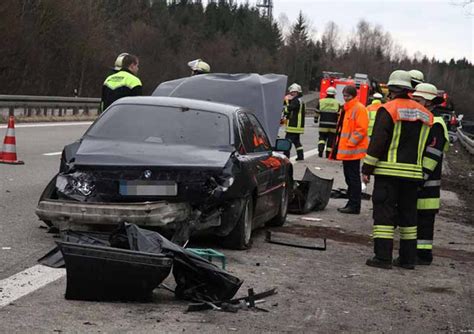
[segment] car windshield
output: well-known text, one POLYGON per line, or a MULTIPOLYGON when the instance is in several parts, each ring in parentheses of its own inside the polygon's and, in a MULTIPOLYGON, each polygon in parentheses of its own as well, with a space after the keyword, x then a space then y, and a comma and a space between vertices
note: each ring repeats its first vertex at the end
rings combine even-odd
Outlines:
POLYGON ((97 138, 137 142, 144 142, 160 144, 185 144, 208 147, 226 146, 230 145, 230 121, 226 115, 214 112, 186 108, 148 105, 121 104, 112 107, 89 129, 86 135, 97 138))

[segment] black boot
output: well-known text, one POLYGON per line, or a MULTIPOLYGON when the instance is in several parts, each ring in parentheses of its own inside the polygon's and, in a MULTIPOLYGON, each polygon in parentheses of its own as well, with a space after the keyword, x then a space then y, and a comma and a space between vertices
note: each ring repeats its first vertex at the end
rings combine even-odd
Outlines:
POLYGON ((393 266, 400 267, 406 269, 412 270, 415 269, 415 265, 414 264, 404 263, 400 260, 400 257, 397 257, 397 258, 393 260, 393 266))
POLYGON ((389 260, 382 260, 376 257, 372 257, 374 258, 371 258, 366 261, 366 265, 383 269, 392 269, 392 262, 389 260))
POLYGON ((302 150, 297 150, 297 156, 296 161, 303 161, 304 159, 304 151, 302 150))

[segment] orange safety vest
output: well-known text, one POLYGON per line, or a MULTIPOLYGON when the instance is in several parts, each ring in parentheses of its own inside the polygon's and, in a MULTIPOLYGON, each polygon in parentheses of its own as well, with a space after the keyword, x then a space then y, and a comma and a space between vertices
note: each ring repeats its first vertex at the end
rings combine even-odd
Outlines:
POLYGON ((344 119, 337 121, 342 123, 342 131, 335 136, 339 136, 339 142, 337 150, 336 160, 356 160, 363 159, 366 154, 369 143, 367 133, 369 120, 367 111, 364 105, 356 98, 344 104, 344 119))

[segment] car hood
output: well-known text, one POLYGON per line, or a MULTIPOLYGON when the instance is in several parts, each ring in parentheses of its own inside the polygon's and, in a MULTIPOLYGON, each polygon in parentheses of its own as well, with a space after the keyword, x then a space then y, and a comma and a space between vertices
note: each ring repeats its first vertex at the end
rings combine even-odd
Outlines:
POLYGON ((194 167, 204 167, 223 168, 227 162, 234 150, 233 146, 212 148, 206 147, 201 147, 190 145, 166 145, 153 143, 133 142, 88 138, 84 138, 81 143, 75 155, 75 165, 114 166, 139 166, 194 167))
POLYGON ((234 105, 241 106, 251 110, 258 119, 264 128, 272 143, 275 143, 280 125, 280 120, 283 100, 287 83, 287 75, 271 74, 261 75, 253 73, 249 74, 237 74, 211 73, 178 79, 161 83, 153 92, 152 96, 165 96, 186 98, 224 103, 234 105))

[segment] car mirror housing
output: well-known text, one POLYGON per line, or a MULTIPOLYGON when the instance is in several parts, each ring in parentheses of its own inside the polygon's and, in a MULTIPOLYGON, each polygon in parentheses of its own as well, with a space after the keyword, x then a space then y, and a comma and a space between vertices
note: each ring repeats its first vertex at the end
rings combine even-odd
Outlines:
POLYGON ((291 149, 291 145, 292 145, 291 141, 287 139, 277 139, 276 142, 274 151, 288 151, 291 149))

